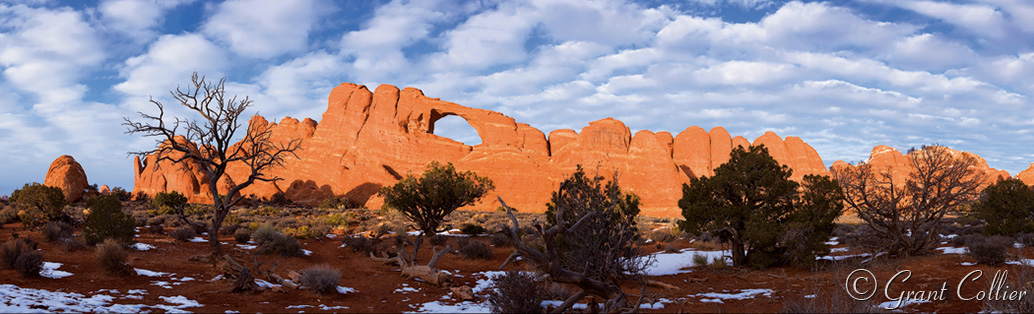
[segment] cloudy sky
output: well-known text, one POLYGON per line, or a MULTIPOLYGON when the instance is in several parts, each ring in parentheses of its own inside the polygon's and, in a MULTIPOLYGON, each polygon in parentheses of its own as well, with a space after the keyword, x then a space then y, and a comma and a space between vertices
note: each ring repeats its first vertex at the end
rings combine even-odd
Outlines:
MULTIPOLYGON (((255 110, 273 121, 285 116, 321 118, 330 89, 344 81, 375 87, 380 84, 419 87, 427 96, 500 112, 547 132, 561 128, 581 129, 590 121, 613 116, 635 130, 678 132, 693 124, 708 129, 717 125, 752 140, 769 129, 783 136, 799 136, 816 148, 827 165, 838 159, 857 161, 866 158, 875 144, 904 148, 936 142, 982 155, 994 167, 1018 173, 1034 160, 1034 2, 1027 0, 869 0, 847 1, 697 0, 628 2, 623 0, 403 1, 228 0, 223 2, 118 0, 96 1, 0 1, 0 194, 7 194, 25 182, 42 181, 50 162, 62 154, 72 155, 83 164, 91 183, 132 188, 132 160, 126 152, 151 148, 154 140, 124 134, 123 117, 135 117, 136 111, 155 112, 147 97, 168 101, 168 90, 187 84, 193 71, 215 78, 226 77, 229 91, 255 99, 255 110)), ((473 145, 481 141, 461 118, 440 121, 435 132, 473 145)))

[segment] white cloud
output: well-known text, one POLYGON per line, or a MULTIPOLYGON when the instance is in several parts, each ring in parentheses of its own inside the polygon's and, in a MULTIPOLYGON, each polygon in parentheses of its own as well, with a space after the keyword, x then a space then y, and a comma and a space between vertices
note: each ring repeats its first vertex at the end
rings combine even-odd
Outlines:
POLYGON ((290 52, 302 51, 307 48, 309 35, 321 16, 335 11, 330 3, 305 0, 282 1, 278 0, 228 0, 218 5, 215 14, 208 18, 203 28, 205 34, 218 38, 222 42, 228 43, 232 51, 239 55, 258 58, 271 58, 290 52))
POLYGON ((543 25, 550 37, 560 42, 571 41, 589 41, 617 46, 643 43, 649 40, 663 25, 668 23, 674 12, 664 6, 658 9, 644 9, 635 4, 622 1, 602 0, 584 1, 566 0, 562 1, 552 0, 531 0, 543 25))
POLYGON ((893 43, 893 47, 887 58, 895 64, 911 69, 921 69, 938 70, 970 64, 976 57, 976 53, 969 47, 957 42, 951 41, 929 33, 925 33, 899 39, 893 43))
POLYGON ((460 25, 446 33, 444 47, 447 51, 431 56, 432 69, 438 71, 447 71, 455 68, 466 69, 483 69, 491 66, 516 63, 525 60, 528 54, 525 50, 524 45, 534 26, 538 23, 539 13, 528 8, 509 2, 503 2, 493 9, 479 13, 470 17, 460 25))
POLYGON ((766 84, 782 80, 796 71, 796 67, 792 65, 763 62, 735 61, 724 62, 704 69, 696 71, 694 75, 697 82, 704 84, 748 85, 766 84))
POLYGON ((352 65, 356 70, 356 76, 361 80, 383 80, 395 77, 409 67, 410 62, 403 53, 403 49, 428 38, 435 22, 445 21, 449 14, 442 10, 448 7, 436 0, 416 1, 395 0, 376 9, 374 17, 365 22, 362 29, 345 33, 341 41, 341 52, 345 55, 355 57, 352 65))
POLYGON ((913 11, 957 25, 971 32, 985 36, 996 38, 1000 37, 1003 33, 1006 22, 1002 14, 993 6, 974 4, 959 4, 929 1, 900 1, 899 5, 913 11))
POLYGON ((126 79, 112 88, 129 95, 145 96, 152 95, 157 96, 166 94, 170 89, 187 81, 193 72, 212 77, 222 77, 227 65, 227 57, 223 50, 199 34, 185 34, 181 35, 164 35, 151 45, 146 53, 127 59, 119 75, 126 79))

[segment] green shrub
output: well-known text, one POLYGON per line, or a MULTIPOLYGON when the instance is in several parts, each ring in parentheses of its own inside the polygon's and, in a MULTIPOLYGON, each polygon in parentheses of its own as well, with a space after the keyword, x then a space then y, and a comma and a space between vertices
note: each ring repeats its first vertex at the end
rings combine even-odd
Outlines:
POLYGON ((479 225, 475 224, 471 224, 467 223, 469 224, 463 224, 460 229, 460 231, 464 234, 473 235, 477 235, 485 233, 487 230, 483 227, 479 225))
POLYGON ((1034 232, 1034 190, 1022 181, 1014 178, 997 182, 987 187, 983 192, 979 201, 972 206, 975 217, 984 220, 987 224, 984 230, 985 235, 1001 235, 1012 236, 1024 232, 1034 232))
POLYGON ((257 253, 266 255, 274 253, 278 255, 287 257, 298 256, 303 256, 303 251, 300 242, 296 239, 290 236, 278 232, 275 233, 270 241, 260 243, 256 251, 257 253))
POLYGON ((322 200, 318 207, 322 209, 340 209, 355 208, 360 207, 350 200, 344 197, 340 196, 333 196, 322 200))
POLYGON ((36 183, 25 184, 22 189, 14 191, 10 199, 16 204, 20 212, 19 217, 25 226, 30 227, 37 227, 62 215, 65 202, 64 194, 60 188, 47 186, 36 183))
POLYGON ((1004 262, 1008 258, 1007 250, 1012 247, 1012 239, 1002 236, 994 236, 990 237, 982 237, 974 239, 968 246, 968 254, 980 263, 990 265, 992 267, 1004 262))
POLYGON ((239 243, 247 243, 251 238, 251 233, 248 229, 244 228, 240 228, 235 231, 234 236, 235 240, 239 243))
POLYGON ((110 195, 115 196, 118 200, 123 202, 130 201, 132 198, 132 194, 121 187, 116 186, 110 190, 110 195))
POLYGON ((74 230, 72 226, 64 222, 56 221, 51 221, 46 224, 41 231, 47 241, 52 242, 58 241, 59 239, 71 237, 74 230))
POLYGON ((40 276, 40 272, 42 269, 43 261, 43 257, 41 253, 37 251, 31 251, 27 252, 24 252, 18 256, 14 263, 14 267, 17 272, 24 277, 29 278, 35 278, 40 276))
POLYGON ((184 225, 177 228, 173 230, 169 233, 170 237, 171 237, 178 241, 186 242, 193 238, 197 236, 196 230, 189 226, 184 225))
POLYGON ((83 234, 87 243, 91 245, 98 243, 108 238, 113 238, 125 243, 132 243, 134 239, 136 223, 135 219, 130 215, 122 211, 122 205, 115 196, 108 195, 96 197, 89 201, 90 212, 83 229, 83 234))
POLYGON ((99 266, 108 274, 114 276, 124 276, 129 274, 129 265, 125 262, 128 254, 119 242, 111 238, 109 238, 104 240, 102 244, 96 248, 95 256, 99 266))
POLYGON ((176 191, 170 192, 160 192, 156 193, 151 201, 152 206, 156 207, 156 213, 160 215, 186 215, 185 210, 187 206, 188 199, 182 194, 176 191))
POLYGON ((416 224, 426 238, 444 230, 438 230, 441 224, 447 216, 460 207, 473 204, 479 200, 489 191, 495 188, 490 179, 479 176, 471 171, 461 172, 457 171, 451 163, 443 165, 437 162, 431 162, 419 178, 409 175, 392 186, 382 187, 377 193, 384 198, 384 203, 390 207, 397 209, 407 218, 416 224))
POLYGON ((311 266, 301 271, 301 285, 310 288, 314 292, 321 295, 325 293, 335 291, 340 278, 340 271, 325 264, 315 266, 311 266))
POLYGON ((543 290, 539 288, 534 279, 534 275, 530 273, 517 271, 508 271, 501 275, 497 275, 493 277, 493 283, 487 298, 490 309, 493 313, 539 313, 543 312, 541 304, 544 300, 543 290))

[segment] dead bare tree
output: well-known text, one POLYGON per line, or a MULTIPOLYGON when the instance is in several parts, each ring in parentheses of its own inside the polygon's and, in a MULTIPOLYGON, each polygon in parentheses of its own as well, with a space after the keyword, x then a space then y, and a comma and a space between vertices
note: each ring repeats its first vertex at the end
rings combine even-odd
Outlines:
POLYGON ((946 147, 930 145, 908 151, 910 173, 904 182, 896 182, 889 167, 878 168, 866 163, 833 169, 833 176, 841 185, 845 194, 847 205, 857 213, 858 217, 868 223, 875 241, 864 241, 870 243, 879 243, 881 249, 893 255, 903 254, 908 255, 921 253, 934 247, 940 240, 938 228, 945 214, 958 209, 962 205, 972 202, 979 196, 981 184, 986 177, 973 169, 977 162, 973 157, 955 153, 946 147))
POLYGON ((399 249, 397 255, 393 257, 376 257, 373 253, 369 253, 371 259, 386 263, 395 263, 399 265, 402 277, 411 278, 418 278, 426 282, 443 287, 448 287, 453 283, 452 276, 448 273, 440 270, 435 267, 437 263, 445 253, 454 253, 450 244, 444 248, 439 250, 436 246, 432 248, 434 254, 430 261, 425 265, 420 265, 416 264, 413 258, 416 252, 411 256, 407 256, 404 247, 399 249))
POLYGON ((517 219, 512 210, 501 198, 497 197, 509 216, 513 226, 501 226, 505 233, 509 237, 514 248, 514 253, 509 256, 503 265, 508 264, 518 256, 532 263, 555 282, 571 284, 581 289, 555 309, 553 313, 562 313, 572 306, 576 302, 587 296, 602 297, 605 301, 602 311, 607 313, 620 312, 634 313, 645 300, 645 285, 638 301, 633 305, 629 300, 629 296, 615 283, 604 282, 593 278, 584 271, 579 272, 563 268, 556 244, 557 237, 564 235, 568 230, 576 230, 594 218, 597 213, 593 211, 586 214, 573 224, 564 223, 565 207, 558 207, 555 217, 557 222, 547 229, 540 223, 535 224, 536 231, 545 243, 545 252, 531 247, 523 242, 518 233, 520 227, 517 219))
POLYGON ((241 126, 239 119, 252 102, 247 96, 238 101, 237 96, 225 98, 224 78, 215 83, 207 82, 195 72, 191 79, 191 85, 184 90, 178 88, 170 93, 179 104, 200 115, 201 120, 178 118, 170 125, 165 122, 165 109, 162 103, 151 98, 150 102, 158 108, 158 115, 151 115, 140 112, 143 122, 133 122, 128 118, 124 118, 128 134, 142 133, 144 137, 157 137, 157 149, 130 153, 142 156, 157 154, 156 168, 164 161, 178 163, 190 160, 196 161, 207 178, 209 191, 212 197, 213 217, 208 230, 208 237, 214 260, 223 254, 218 239, 218 231, 231 208, 244 198, 240 191, 257 181, 276 181, 282 178, 267 175, 268 170, 282 166, 289 155, 297 158, 295 152, 300 146, 300 140, 293 139, 285 143, 275 143, 271 140, 272 130, 265 125, 250 123, 241 140, 235 145, 233 141, 241 126), (237 184, 228 178, 227 168, 232 165, 241 165, 249 170, 247 178, 237 184), (222 195, 219 190, 220 182, 225 182, 226 192, 222 195))

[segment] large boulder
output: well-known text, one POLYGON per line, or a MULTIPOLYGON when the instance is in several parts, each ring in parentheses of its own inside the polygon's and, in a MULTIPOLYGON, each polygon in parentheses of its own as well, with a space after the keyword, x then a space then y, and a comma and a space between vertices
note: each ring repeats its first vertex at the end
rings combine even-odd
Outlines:
POLYGON ((61 188, 64 195, 66 203, 72 203, 81 199, 89 185, 86 174, 80 164, 71 156, 67 155, 63 155, 54 160, 51 164, 46 174, 44 185, 48 186, 61 188))

